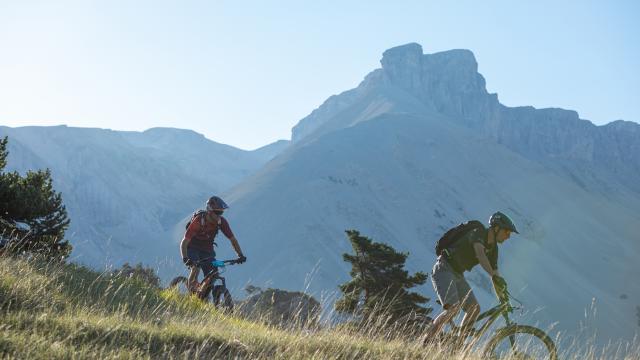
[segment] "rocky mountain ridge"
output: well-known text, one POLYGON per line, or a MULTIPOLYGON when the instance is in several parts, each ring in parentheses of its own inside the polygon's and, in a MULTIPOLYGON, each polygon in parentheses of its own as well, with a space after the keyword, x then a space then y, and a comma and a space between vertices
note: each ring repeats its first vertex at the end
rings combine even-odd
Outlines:
MULTIPOLYGON (((420 44, 412 43, 386 50, 381 60, 382 68, 369 73, 358 87, 330 98, 292 129, 292 140, 297 143, 306 137, 346 127, 387 112, 408 113, 422 115, 435 112, 491 138, 530 159, 534 159, 558 166, 571 162, 579 163, 582 169, 603 176, 603 172, 636 192, 640 191, 640 155, 640 124, 628 121, 616 121, 599 127, 589 121, 580 119, 577 112, 558 108, 538 109, 529 106, 509 107, 502 105, 498 100, 498 96, 487 92, 485 79, 478 71, 478 65, 472 52, 468 50, 453 50, 431 54, 423 54, 420 44), (349 120, 337 122, 336 118, 349 120)), ((575 173, 580 173, 578 169, 570 169, 575 173)))

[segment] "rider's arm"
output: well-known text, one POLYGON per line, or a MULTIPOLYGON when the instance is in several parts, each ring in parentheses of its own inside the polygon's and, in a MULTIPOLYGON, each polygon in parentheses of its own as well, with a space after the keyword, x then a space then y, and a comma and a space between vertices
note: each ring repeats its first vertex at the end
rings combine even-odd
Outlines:
POLYGON ((240 247, 239 243, 235 237, 236 236, 233 236, 230 238, 229 239, 234 249, 238 256, 239 257, 240 257, 244 256, 240 247))
POLYGON ((474 250, 479 263, 486 272, 492 277, 496 275, 500 276, 499 275, 498 270, 493 268, 490 263, 487 257, 485 252, 485 248, 481 242, 477 242, 473 244, 474 250))
POLYGON ((187 248, 191 240, 191 238, 183 237, 183 238, 180 244, 180 253, 182 258, 188 257, 187 256, 187 248))
POLYGON ((232 231, 228 222, 224 217, 222 217, 220 226, 221 230, 225 236, 229 239, 235 252, 237 253, 238 257, 240 257, 244 256, 239 244, 239 243, 232 231))
POLYGON ((200 222, 198 221, 192 221, 188 228, 187 229, 183 238, 180 245, 180 249, 181 257, 183 258, 187 257, 187 248, 192 238, 200 229, 200 222))

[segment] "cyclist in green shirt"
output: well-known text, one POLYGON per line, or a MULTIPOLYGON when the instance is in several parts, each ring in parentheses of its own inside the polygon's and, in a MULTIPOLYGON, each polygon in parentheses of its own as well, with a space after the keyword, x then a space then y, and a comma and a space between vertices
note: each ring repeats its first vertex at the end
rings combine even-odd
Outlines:
POLYGON ((489 228, 485 230, 484 226, 477 227, 463 234, 445 249, 437 259, 432 271, 432 282, 437 295, 444 309, 434 320, 429 336, 431 338, 438 335, 445 324, 455 317, 461 309, 465 312, 462 323, 461 331, 468 329, 475 321, 480 312, 480 307, 469 285, 463 275, 464 271, 469 271, 478 264, 488 273, 493 282, 496 293, 500 301, 506 301, 506 282, 500 275, 497 264, 498 256, 498 245, 509 239, 512 232, 518 233, 513 221, 506 215, 500 212, 496 212, 489 218, 489 228))

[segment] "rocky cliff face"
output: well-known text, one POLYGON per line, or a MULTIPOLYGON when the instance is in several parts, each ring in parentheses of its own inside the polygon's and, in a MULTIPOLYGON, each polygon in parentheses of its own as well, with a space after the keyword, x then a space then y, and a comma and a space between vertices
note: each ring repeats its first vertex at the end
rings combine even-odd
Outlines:
POLYGON ((484 78, 477 71, 477 63, 473 54, 467 50, 454 50, 433 54, 422 54, 422 47, 414 43, 393 48, 384 52, 381 62, 384 75, 382 79, 385 84, 395 86, 405 90, 436 111, 443 114, 473 120, 497 105, 497 97, 487 93, 484 78))
POLYGON ((640 125, 630 122, 619 121, 603 126, 597 126, 586 120, 580 119, 577 112, 558 108, 538 109, 531 107, 507 107, 499 103, 497 95, 488 93, 473 53, 467 50, 454 50, 431 54, 423 54, 420 44, 411 43, 384 51, 381 62, 382 68, 371 72, 357 88, 332 97, 293 128, 292 139, 297 142, 331 124, 331 130, 351 126, 358 122, 367 120, 386 112, 401 112, 424 116, 430 116, 435 113, 443 115, 464 126, 493 139, 528 158, 560 166, 572 162, 602 176, 609 176, 640 193, 640 125), (387 107, 381 111, 366 113, 372 106, 380 110, 381 97, 387 107), (362 101, 368 101, 370 106, 364 106, 362 101))

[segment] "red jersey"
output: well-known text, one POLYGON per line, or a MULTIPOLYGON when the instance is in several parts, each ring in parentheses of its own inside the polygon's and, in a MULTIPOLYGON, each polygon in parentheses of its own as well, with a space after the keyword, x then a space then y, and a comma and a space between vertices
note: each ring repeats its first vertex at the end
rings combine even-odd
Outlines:
POLYGON ((218 217, 218 221, 210 221, 206 215, 207 214, 203 214, 193 220, 187 229, 185 235, 185 239, 190 240, 189 247, 193 247, 208 252, 213 252, 213 246, 215 237, 220 229, 227 238, 232 238, 234 235, 227 220, 221 216, 218 217))

